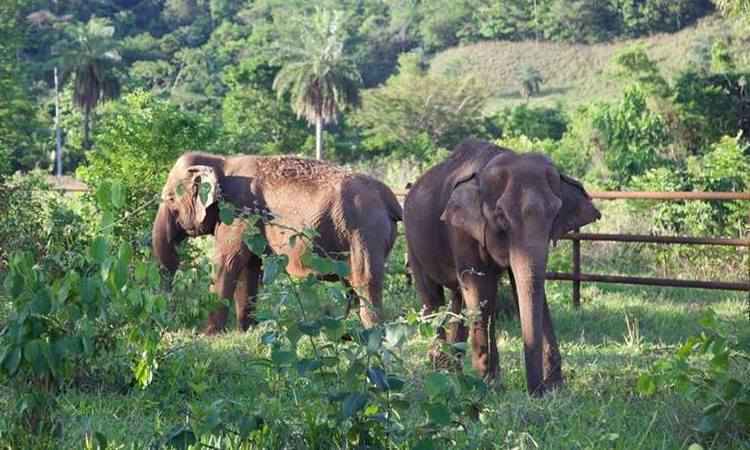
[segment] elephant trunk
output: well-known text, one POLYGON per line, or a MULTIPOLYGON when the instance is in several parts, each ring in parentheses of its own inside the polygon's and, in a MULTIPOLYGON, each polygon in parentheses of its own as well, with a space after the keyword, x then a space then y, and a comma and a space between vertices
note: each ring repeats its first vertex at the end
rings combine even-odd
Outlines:
POLYGON ((184 238, 184 233, 179 227, 169 209, 162 203, 159 208, 152 230, 152 246, 154 254, 161 265, 165 267, 170 273, 174 273, 178 269, 179 263, 176 247, 184 238))
POLYGON ((545 277, 547 258, 547 242, 539 244, 521 243, 510 248, 510 264, 515 278, 524 346, 527 386, 529 393, 533 395, 540 395, 544 393, 543 370, 543 309, 545 298, 545 277))

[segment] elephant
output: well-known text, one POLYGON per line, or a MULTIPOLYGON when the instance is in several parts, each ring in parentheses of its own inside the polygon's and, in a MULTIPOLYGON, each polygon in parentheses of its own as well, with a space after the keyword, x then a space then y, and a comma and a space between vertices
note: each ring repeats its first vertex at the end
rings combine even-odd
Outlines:
MULTIPOLYGON (((162 192, 162 200, 153 224, 152 241, 153 253, 163 267, 173 273, 179 266, 176 247, 184 238, 212 234, 215 238, 215 276, 213 290, 222 299, 234 299, 238 329, 247 330, 254 322, 254 305, 262 271, 261 255, 253 254, 243 242, 242 237, 248 226, 257 226, 268 243, 265 252, 288 255, 287 271, 292 276, 303 277, 313 272, 302 263, 310 245, 315 252, 348 262, 350 270, 343 282, 356 290, 361 300, 359 314, 364 327, 372 327, 382 320, 382 294, 385 263, 396 238, 398 221, 402 220, 402 209, 392 191, 379 181, 325 162, 290 156, 260 156, 248 155, 222 156, 199 152, 189 152, 180 156, 169 173, 162 192), (271 219, 249 225, 247 220, 235 220, 228 225, 219 220, 219 201, 227 202, 236 208, 260 212, 271 219), (311 243, 299 238, 290 243, 290 236, 306 228, 315 229, 316 236, 311 243)), ((229 308, 223 306, 210 313, 204 333, 213 334, 224 330, 229 308)))
MULTIPOLYGON (((601 216, 581 184, 574 179, 560 173, 549 157, 536 153, 520 153, 472 138, 459 143, 444 161, 432 167, 414 183, 404 202, 404 221, 410 266, 418 295, 423 303, 423 314, 431 314, 444 304, 444 287, 453 292, 451 311, 459 315, 465 305, 469 330, 461 319, 452 321, 447 332, 441 328, 437 337, 448 342, 465 341, 469 336, 472 353, 472 365, 486 381, 497 379, 499 368, 495 331, 498 281, 502 271, 510 270, 519 305, 525 360, 527 388, 531 395, 541 395, 547 390, 563 383, 561 359, 545 294, 545 276, 550 241, 556 240, 565 233, 598 220, 601 216)), ((434 361, 447 355, 433 349, 429 354, 434 361)))

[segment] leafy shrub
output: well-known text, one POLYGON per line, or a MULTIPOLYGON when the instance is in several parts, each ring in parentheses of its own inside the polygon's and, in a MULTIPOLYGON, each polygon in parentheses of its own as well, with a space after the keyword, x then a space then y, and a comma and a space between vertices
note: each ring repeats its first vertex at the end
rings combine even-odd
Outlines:
POLYGON ((399 73, 388 79, 384 86, 364 91, 362 108, 356 113, 355 123, 364 128, 364 145, 371 150, 408 148, 416 143, 418 147, 426 136, 434 147, 451 147, 469 135, 482 133, 482 110, 488 94, 472 77, 456 80, 444 76, 427 74, 419 65, 420 55, 412 53, 403 55, 399 59, 399 73))
POLYGON ((523 135, 529 138, 542 140, 547 139, 560 140, 567 129, 567 119, 562 110, 558 107, 554 108, 544 107, 533 107, 524 104, 511 108, 506 108, 491 118, 491 122, 499 129, 503 137, 514 137, 523 135))
POLYGON ((750 104, 746 90, 750 75, 746 73, 727 73, 707 75, 689 71, 678 76, 674 83, 674 94, 672 100, 675 105, 684 134, 681 138, 690 152, 696 153, 717 141, 724 135, 734 135, 741 130, 745 136, 750 136, 750 104))
POLYGON ((623 99, 616 105, 603 105, 592 112, 592 125, 601 135, 604 146, 604 159, 607 167, 610 171, 610 176, 606 183, 614 189, 627 185, 631 178, 659 165, 661 158, 658 151, 669 143, 670 139, 664 122, 661 117, 649 110, 644 92, 636 86, 632 86, 625 91, 623 99))
POLYGON ((17 174, 0 183, 0 204, 13 213, 0 215, 0 272, 7 265, 11 252, 21 249, 28 251, 35 262, 39 263, 45 270, 60 271, 79 266, 81 262, 79 254, 84 248, 91 227, 86 218, 89 214, 86 207, 76 199, 67 198, 58 192, 52 191, 41 172, 32 172, 25 175, 17 174))
POLYGON ((113 181, 122 191, 116 193, 116 209, 122 212, 127 205, 128 214, 115 223, 113 216, 105 217, 105 223, 111 223, 117 237, 132 242, 142 242, 149 236, 150 224, 155 214, 161 189, 169 170, 177 158, 187 150, 205 150, 212 144, 216 136, 214 129, 206 120, 196 115, 182 111, 176 106, 140 90, 125 96, 120 100, 106 105, 101 122, 97 125, 94 149, 87 154, 87 164, 78 168, 77 175, 95 191, 106 197, 113 181))
MULTIPOLYGON (((734 137, 725 136, 702 157, 696 156, 689 157, 683 167, 665 167, 652 169, 633 179, 633 186, 637 189, 659 191, 688 191, 743 192, 750 186, 750 166, 746 154, 750 146, 742 142, 740 136, 734 137)), ((742 202, 692 202, 662 202, 646 205, 633 204, 635 208, 647 207, 657 226, 656 232, 667 233, 723 236, 742 236, 745 232, 748 206, 742 202)))
POLYGON ((730 333, 712 310, 708 310, 700 322, 704 329, 700 334, 691 337, 670 357, 660 361, 648 372, 641 375, 638 381, 637 390, 641 395, 650 396, 660 391, 676 390, 696 406, 699 421, 691 428, 708 439, 719 433, 737 433, 750 437, 750 388, 746 382, 747 378, 750 373, 750 349, 747 342, 730 333))

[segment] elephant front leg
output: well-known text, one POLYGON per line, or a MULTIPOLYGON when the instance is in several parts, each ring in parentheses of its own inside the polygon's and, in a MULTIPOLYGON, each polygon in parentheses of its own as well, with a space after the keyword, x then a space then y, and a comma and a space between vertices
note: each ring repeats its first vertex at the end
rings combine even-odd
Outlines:
POLYGON ((499 364, 495 333, 495 316, 498 276, 492 273, 479 273, 475 271, 464 271, 463 277, 459 274, 461 282, 461 293, 467 308, 467 314, 470 325, 469 333, 472 350, 472 365, 484 379, 488 381, 497 378, 499 371, 499 364))
POLYGON ((247 266, 245 266, 239 274, 237 284, 234 293, 234 298, 237 321, 237 327, 239 331, 246 331, 250 326, 256 323, 254 312, 256 299, 260 282, 259 278, 261 271, 261 259, 255 256, 252 256, 247 266))

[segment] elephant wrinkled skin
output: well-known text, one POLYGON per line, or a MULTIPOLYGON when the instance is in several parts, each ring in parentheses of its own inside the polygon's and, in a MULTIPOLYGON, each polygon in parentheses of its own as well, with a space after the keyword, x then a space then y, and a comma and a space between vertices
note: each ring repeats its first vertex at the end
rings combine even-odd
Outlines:
MULTIPOLYGON (((531 153, 521 154, 473 139, 460 143, 446 160, 430 169, 411 188, 404 203, 404 220, 408 249, 409 264, 425 314, 430 314, 445 303, 443 287, 453 292, 451 312, 460 313, 464 305, 468 311, 469 330, 460 319, 450 324, 447 339, 453 342, 470 338, 473 365, 486 380, 496 378, 499 369, 495 332, 497 288, 501 271, 511 269, 517 294, 524 346, 527 386, 529 393, 540 395, 547 389, 563 382, 561 360, 545 295, 545 275, 550 241, 570 231, 599 219, 600 215, 580 183, 559 173, 552 162, 544 155, 531 153)), ((439 351, 431 353, 433 358, 446 356, 439 351)), ((447 338, 442 329, 438 337, 447 338)))
MULTIPOLYGON (((187 237, 211 234, 215 235, 215 255, 216 275, 214 290, 220 298, 234 299, 239 328, 246 330, 253 321, 252 311, 261 272, 261 259, 252 253, 243 242, 242 236, 248 224, 240 219, 227 226, 219 221, 218 202, 225 201, 240 209, 244 208, 270 215, 271 221, 257 224, 268 242, 268 251, 289 256, 287 269, 290 274, 301 277, 311 272, 301 261, 309 244, 298 238, 292 248, 288 238, 296 231, 311 227, 318 233, 313 245, 315 251, 345 259, 349 263, 350 273, 344 281, 356 289, 361 299, 360 317, 364 325, 370 327, 382 319, 382 290, 385 261, 393 245, 402 210, 393 193, 383 184, 367 176, 353 173, 324 162, 294 157, 263 157, 244 155, 225 157, 191 151, 180 157, 170 172, 162 193, 162 202, 153 225, 153 250, 160 263, 173 273, 179 265, 175 246, 187 237)), ((211 334, 224 329, 228 311, 225 306, 210 314, 205 332, 211 334)))

